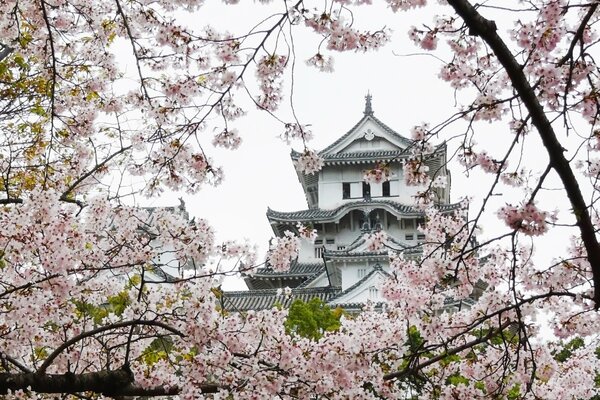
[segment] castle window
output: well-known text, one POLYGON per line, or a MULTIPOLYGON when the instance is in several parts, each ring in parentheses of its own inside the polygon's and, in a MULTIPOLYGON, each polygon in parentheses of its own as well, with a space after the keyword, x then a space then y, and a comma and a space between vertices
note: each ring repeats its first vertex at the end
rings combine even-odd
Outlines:
POLYGON ((385 197, 390 197, 390 181, 386 181, 382 183, 382 196, 385 197))
POLYGON ((359 268, 358 271, 358 278, 361 279, 365 277, 366 275, 366 268, 359 268))
POLYGON ((414 220, 412 219, 403 219, 402 222, 402 228, 405 229, 414 229, 414 220))
POLYGON ((417 237, 417 241, 421 242, 425 241, 425 235, 423 234, 418 234, 417 237))
POLYGON ((351 196, 351 187, 350 183, 346 182, 345 182, 343 183, 342 184, 342 191, 343 199, 349 199, 351 196))
POLYGON ((319 239, 320 240, 315 240, 314 246, 315 244, 314 254, 315 258, 319 259, 322 258, 324 248, 323 245, 323 240, 319 239))
POLYGON ((366 182, 362 182, 362 185, 363 197, 365 200, 369 200, 371 199, 371 195, 370 184, 366 182))
POLYGON ((319 247, 315 247, 315 253, 314 251, 315 258, 319 259, 322 258, 323 255, 324 247, 320 246, 319 247))
POLYGON ((412 234, 406 234, 405 236, 405 240, 410 241, 414 240, 414 235, 412 234))
POLYGON ((376 300, 378 297, 378 289, 375 287, 370 287, 369 290, 369 298, 372 300, 376 300))
POLYGON ((330 239, 326 239, 326 244, 331 245, 329 244, 333 244, 335 243, 335 239, 331 238, 330 239))
POLYGON ((346 248, 346 246, 342 245, 338 245, 337 248, 338 251, 345 250, 346 248))

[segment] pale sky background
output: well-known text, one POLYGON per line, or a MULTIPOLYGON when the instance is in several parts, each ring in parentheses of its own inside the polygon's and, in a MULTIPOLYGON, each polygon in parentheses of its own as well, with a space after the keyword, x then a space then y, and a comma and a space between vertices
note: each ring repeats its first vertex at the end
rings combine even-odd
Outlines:
MULTIPOLYGON (((372 94, 375 116, 402 135, 410 137, 410 129, 415 125, 428 121, 432 126, 456 112, 454 91, 437 77, 442 62, 416 47, 406 36, 410 27, 421 22, 431 23, 433 16, 422 11, 394 14, 383 4, 364 8, 355 17, 361 26, 367 26, 372 30, 385 26, 393 30, 392 41, 378 52, 360 53, 335 53, 334 73, 323 73, 307 66, 304 61, 315 54, 320 38, 311 33, 296 35, 295 40, 297 58, 294 93, 294 106, 301 123, 311 124, 315 139, 308 145, 319 151, 348 131, 363 116, 364 98, 368 91, 372 94)), ((265 215, 268 206, 279 211, 291 211, 308 208, 290 158, 290 147, 278 138, 284 128, 266 114, 251 106, 247 115, 236 123, 243 140, 241 147, 235 151, 207 148, 207 152, 225 171, 225 180, 218 188, 206 187, 197 195, 166 194, 148 205, 158 206, 178 204, 177 197, 183 197, 191 216, 208 219, 217 232, 218 240, 247 240, 259 246, 261 260, 273 233, 265 215)), ((228 29, 235 32, 252 25, 273 7, 254 4, 223 6, 211 1, 200 13, 213 24, 234 22, 228 29)), ((485 178, 475 172, 468 181, 462 173, 463 168, 451 162, 452 183, 451 198, 453 202, 466 195, 477 197, 485 178)), ((478 125, 484 132, 482 147, 487 146, 492 154, 511 138, 505 124, 483 124, 478 125)), ((492 215, 495 211, 507 201, 508 192, 496 197, 489 209, 493 213, 484 220, 484 233, 492 233, 503 225, 492 215)), ((226 289, 241 288, 240 283, 228 281, 226 289)), ((292 121, 285 105, 281 107, 283 118, 292 121)), ((510 26, 499 26, 499 32, 506 32, 510 26)), ((289 104, 289 90, 284 101, 289 104)), ((245 80, 252 81, 254 75, 249 75, 245 80)), ((294 147, 300 151, 302 145, 298 143, 294 147)), ((297 31, 308 32, 304 27, 297 31)))

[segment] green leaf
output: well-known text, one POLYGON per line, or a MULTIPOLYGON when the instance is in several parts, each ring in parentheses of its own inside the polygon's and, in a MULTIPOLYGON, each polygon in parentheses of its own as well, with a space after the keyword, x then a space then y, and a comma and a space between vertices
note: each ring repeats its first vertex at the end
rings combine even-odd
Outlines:
POLYGON ((319 340, 325 332, 337 331, 340 326, 340 318, 343 313, 341 309, 332 310, 321 300, 317 298, 313 298, 308 303, 301 300, 295 300, 290 307, 287 318, 284 324, 286 331, 289 335, 297 335, 315 340, 319 340))

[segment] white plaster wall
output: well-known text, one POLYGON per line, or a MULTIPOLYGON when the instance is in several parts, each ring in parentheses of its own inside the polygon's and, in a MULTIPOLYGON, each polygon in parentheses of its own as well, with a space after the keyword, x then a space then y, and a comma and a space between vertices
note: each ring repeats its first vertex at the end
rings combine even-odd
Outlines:
POLYGON ((314 250, 315 246, 307 241, 303 240, 301 243, 298 259, 301 262, 315 262, 316 260, 314 256, 314 250))
MULTIPOLYGON (((340 206, 345 202, 351 202, 363 199, 362 184, 365 170, 373 167, 373 165, 365 164, 360 165, 344 166, 327 166, 320 172, 318 189, 319 191, 319 208, 326 209, 332 209, 340 206), (343 199, 343 182, 350 183, 350 199, 343 199)), ((414 196, 425 188, 424 187, 406 186, 404 183, 403 171, 399 165, 392 166, 392 176, 390 180, 390 197, 382 197, 382 183, 371 183, 371 198, 390 200, 409 205, 414 203, 414 196)))
POLYGON ((369 151, 384 150, 397 150, 398 148, 390 142, 379 136, 375 136, 372 140, 360 139, 353 142, 348 146, 340 152, 346 153, 359 152, 369 151))

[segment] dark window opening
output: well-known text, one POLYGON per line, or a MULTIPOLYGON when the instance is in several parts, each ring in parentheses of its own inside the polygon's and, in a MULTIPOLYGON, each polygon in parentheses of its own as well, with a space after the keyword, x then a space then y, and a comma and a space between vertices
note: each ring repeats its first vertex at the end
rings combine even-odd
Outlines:
POLYGON ((335 239, 326 239, 326 244, 333 244, 335 243, 335 239))
POLYGON ((349 199, 350 197, 351 191, 350 187, 350 183, 343 183, 343 199, 349 199))
POLYGON ((385 197, 390 197, 390 181, 384 181, 382 185, 382 196, 385 197))
POLYGON ((370 184, 365 182, 363 182, 362 185, 363 193, 363 197, 365 200, 369 200, 371 199, 371 195, 370 184))

